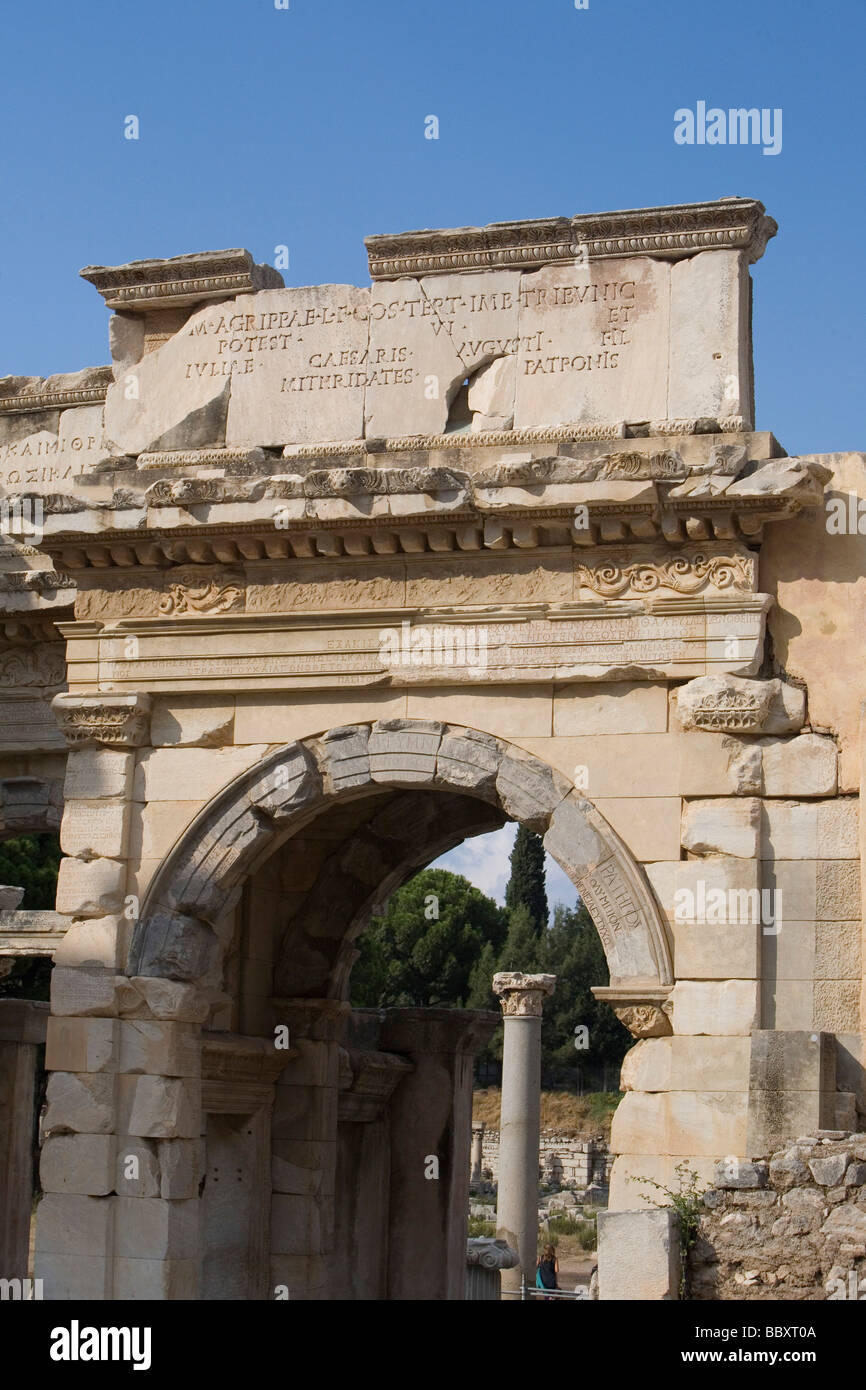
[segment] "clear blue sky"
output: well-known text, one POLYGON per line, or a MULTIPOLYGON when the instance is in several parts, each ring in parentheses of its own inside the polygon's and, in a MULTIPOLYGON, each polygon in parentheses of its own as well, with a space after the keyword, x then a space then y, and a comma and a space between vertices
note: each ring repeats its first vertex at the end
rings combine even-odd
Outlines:
POLYGON ((107 314, 94 290, 76 277, 80 266, 242 245, 270 261, 278 244, 290 246, 289 283, 366 282, 364 234, 710 199, 732 194, 758 197, 781 226, 754 274, 758 427, 772 429, 791 453, 866 447, 863 401, 864 56, 865 0, 593 0, 584 12, 568 0, 296 0, 281 11, 269 0, 152 0, 140 4, 44 1, 4 9, 2 131, 4 196, 0 373, 46 374, 107 360, 107 314), (673 141, 674 109, 702 100, 711 105, 783 108, 783 148, 774 158, 755 146, 678 146, 673 141), (124 117, 139 116, 141 140, 123 139, 124 117), (424 117, 440 118, 440 140, 424 140, 424 117))

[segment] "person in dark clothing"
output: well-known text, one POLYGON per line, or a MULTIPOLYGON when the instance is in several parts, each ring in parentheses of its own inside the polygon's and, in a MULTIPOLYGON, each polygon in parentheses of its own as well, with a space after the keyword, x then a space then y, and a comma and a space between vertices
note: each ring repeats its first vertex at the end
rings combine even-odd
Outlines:
POLYGON ((549 1289, 558 1290, 558 1283, 559 1265, 555 1249, 551 1243, 544 1247, 543 1254, 537 1259, 537 1275, 536 1282, 537 1286, 549 1289))

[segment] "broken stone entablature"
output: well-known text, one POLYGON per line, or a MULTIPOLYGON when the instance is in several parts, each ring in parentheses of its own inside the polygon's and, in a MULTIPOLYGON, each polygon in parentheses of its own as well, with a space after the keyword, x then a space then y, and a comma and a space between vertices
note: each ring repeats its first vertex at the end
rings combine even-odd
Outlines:
POLYGON ((214 302, 243 293, 251 293, 262 289, 283 287, 283 276, 268 264, 256 264, 248 251, 240 249, 183 255, 164 260, 155 259, 138 261, 115 267, 89 266, 80 271, 81 276, 95 286, 110 308, 128 313, 147 313, 155 309, 183 307, 204 302, 214 302))
POLYGON ((374 236, 366 239, 372 280, 394 277, 573 262, 582 246, 590 259, 636 255, 688 256, 699 250, 719 248, 745 249, 751 262, 759 259, 778 226, 759 203, 750 199, 726 198, 716 202, 524 222, 506 222, 483 227, 374 236))

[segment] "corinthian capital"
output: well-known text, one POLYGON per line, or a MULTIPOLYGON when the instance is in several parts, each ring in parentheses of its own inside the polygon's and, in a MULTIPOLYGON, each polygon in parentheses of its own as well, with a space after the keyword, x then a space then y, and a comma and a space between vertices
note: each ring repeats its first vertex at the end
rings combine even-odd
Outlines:
POLYGON ((547 974, 530 975, 519 972, 505 972, 496 974, 493 978, 493 991, 499 996, 504 1017, 541 1017, 544 997, 552 993, 556 982, 556 976, 547 974))

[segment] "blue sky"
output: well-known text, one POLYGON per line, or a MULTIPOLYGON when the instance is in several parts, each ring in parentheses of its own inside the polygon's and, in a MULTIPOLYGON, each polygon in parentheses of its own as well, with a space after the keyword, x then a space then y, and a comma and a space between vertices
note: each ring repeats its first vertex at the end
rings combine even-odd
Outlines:
POLYGON ((761 198, 782 229, 756 268, 755 323, 758 426, 772 429, 791 453, 865 447, 862 413, 864 51, 866 8, 862 0, 724 0, 593 0, 579 12, 569 0, 292 0, 284 11, 268 0, 151 0, 145 5, 44 0, 4 12, 2 294, 0 373, 47 374, 107 360, 107 314, 97 293, 76 276, 82 265, 245 245, 261 260, 272 260, 278 244, 290 248, 288 283, 366 282, 365 234, 700 200, 735 194, 761 198), (783 109, 783 151, 766 157, 759 146, 678 146, 673 141, 674 110, 697 103, 783 109), (133 113, 140 121, 140 140, 123 139, 124 118, 133 113), (424 140, 424 119, 434 113, 440 120, 440 140, 424 140))

